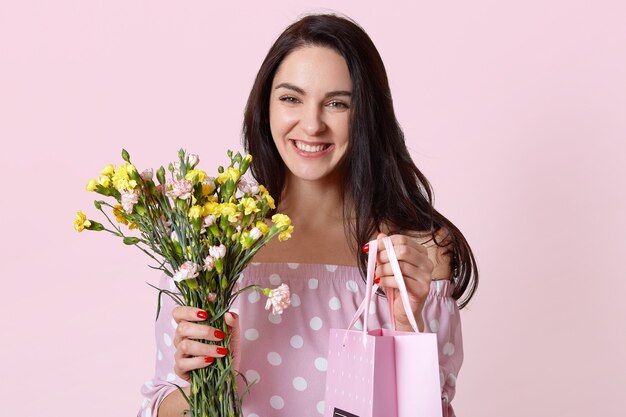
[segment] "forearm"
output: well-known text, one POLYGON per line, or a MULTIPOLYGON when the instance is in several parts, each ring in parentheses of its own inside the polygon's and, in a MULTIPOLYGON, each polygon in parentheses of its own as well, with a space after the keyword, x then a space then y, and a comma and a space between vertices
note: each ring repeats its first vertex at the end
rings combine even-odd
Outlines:
MULTIPOLYGON (((189 405, 179 390, 173 391, 165 397, 159 406, 158 411, 157 417, 178 417, 182 416, 185 410, 189 409, 189 405)), ((190 392, 190 387, 184 387, 183 389, 188 396, 190 392)))

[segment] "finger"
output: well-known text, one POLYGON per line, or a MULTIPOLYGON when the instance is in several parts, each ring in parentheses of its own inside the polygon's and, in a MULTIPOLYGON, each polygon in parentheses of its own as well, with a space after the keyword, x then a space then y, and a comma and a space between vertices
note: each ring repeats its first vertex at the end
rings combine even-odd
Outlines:
POLYGON ((215 358, 209 356, 205 357, 198 356, 200 357, 181 358, 176 361, 174 368, 175 373, 181 378, 185 380, 189 380, 190 378, 189 372, 193 370, 202 368, 207 367, 214 363, 215 358))
MULTIPOLYGON (((422 267, 429 268, 431 262, 427 252, 417 251, 415 248, 404 245, 398 245, 393 248, 399 262, 403 262, 411 264, 417 267, 422 267)), ((389 253, 385 250, 378 253, 377 260, 378 264, 386 264, 390 263, 389 253)))
MULTIPOLYGON (((403 247, 407 247, 407 249, 413 249, 418 252, 422 253, 427 254, 428 252, 427 248, 419 242, 416 238, 406 235, 401 234, 391 235, 390 238, 396 252, 398 252, 398 248, 403 247)), ((378 240, 379 240, 378 246, 379 250, 379 253, 386 252, 386 249, 382 239, 385 235, 379 234, 378 240)))
POLYGON ((209 356, 219 358, 226 356, 228 353, 228 349, 224 347, 211 344, 208 344, 189 339, 183 339, 178 345, 176 350, 175 357, 182 358, 198 356, 209 356))
POLYGON ((174 320, 178 323, 183 320, 186 321, 205 321, 208 317, 208 313, 205 311, 199 308, 187 306, 178 306, 173 309, 172 314, 174 320))
POLYGON ((174 341, 176 347, 180 341, 187 339, 202 339, 210 341, 220 341, 224 339, 225 335, 223 331, 207 325, 184 321, 180 321, 176 329, 174 341))
MULTIPOLYGON (((380 278, 379 286, 388 286, 396 288, 397 286, 392 268, 390 263, 385 264, 379 264, 376 268, 376 276, 380 278)), ((420 277, 426 277, 428 276, 425 271, 411 264, 401 261, 399 263, 405 282, 410 281, 416 281, 420 280, 420 277)))

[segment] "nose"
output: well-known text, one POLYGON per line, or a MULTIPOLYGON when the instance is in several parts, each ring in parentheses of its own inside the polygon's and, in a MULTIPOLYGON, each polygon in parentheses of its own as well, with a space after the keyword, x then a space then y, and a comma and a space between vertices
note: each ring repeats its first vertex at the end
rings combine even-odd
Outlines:
POLYGON ((321 109, 316 106, 310 106, 306 108, 301 121, 303 129, 306 134, 310 136, 315 136, 321 134, 326 129, 326 125, 323 119, 323 115, 321 109))

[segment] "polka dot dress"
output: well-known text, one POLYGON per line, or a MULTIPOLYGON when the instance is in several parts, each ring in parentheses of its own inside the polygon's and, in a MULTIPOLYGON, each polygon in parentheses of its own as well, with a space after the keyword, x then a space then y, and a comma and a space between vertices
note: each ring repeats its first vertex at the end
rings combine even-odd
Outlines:
MULTIPOLYGON (((315 264, 264 263, 250 265, 241 276, 238 286, 243 287, 253 284, 272 288, 284 283, 291 288, 291 306, 281 315, 274 315, 265 309, 265 297, 257 292, 248 291, 238 298, 231 309, 240 315, 241 337, 241 371, 249 381, 256 381, 244 402, 244 417, 277 417, 303 415, 308 416, 323 415, 329 328, 346 328, 364 296, 364 284, 356 267, 315 264)), ((449 403, 454 395, 457 375, 463 359, 460 320, 457 305, 450 296, 451 288, 448 281, 433 281, 423 314, 426 331, 438 334, 440 365, 440 377, 444 415, 450 417, 455 415, 449 403)), ((174 350, 173 341, 176 324, 172 319, 171 312, 175 306, 169 297, 163 297, 161 313, 156 324, 156 376, 140 388, 144 399, 138 416, 145 417, 157 416, 158 406, 165 396, 177 388, 173 384, 184 386, 189 385, 174 374, 174 350)), ((390 321, 386 298, 375 297, 369 308, 371 328, 390 328, 390 321)), ((160 287, 175 290, 172 279, 163 276, 160 287)), ((362 328, 360 320, 355 327, 362 328)))

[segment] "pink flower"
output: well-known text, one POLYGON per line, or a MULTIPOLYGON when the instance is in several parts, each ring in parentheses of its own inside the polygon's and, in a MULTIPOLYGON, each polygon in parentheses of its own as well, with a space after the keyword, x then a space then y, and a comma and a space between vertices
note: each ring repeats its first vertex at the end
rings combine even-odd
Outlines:
POLYGON ((132 214, 133 209, 134 205, 138 203, 139 199, 139 191, 135 190, 131 192, 126 190, 121 190, 121 203, 124 210, 127 214, 132 214))
POLYGON ((242 193, 247 194, 255 195, 259 193, 260 190, 257 182, 253 180, 247 180, 244 178, 240 178, 238 185, 238 188, 242 193))
POLYGON ((206 271, 211 271, 213 270, 215 266, 215 262, 213 257, 209 255, 204 260, 204 264, 203 269, 206 271))
POLYGON ((179 198, 185 200, 189 199, 191 196, 191 192, 193 188, 193 185, 191 181, 184 179, 180 179, 182 180, 177 180, 170 183, 171 187, 171 190, 167 191, 166 195, 174 199, 179 198))
POLYGON ((181 265, 176 272, 173 278, 176 282, 180 282, 184 280, 196 278, 199 275, 197 269, 198 269, 196 264, 190 261, 187 261, 181 265))
POLYGON ((283 310, 289 306, 291 302, 290 299, 290 291, 288 286, 283 283, 278 287, 272 290, 266 289, 266 294, 268 297, 266 304, 265 309, 268 310, 272 307, 272 314, 276 315, 278 314, 282 314, 283 310))
POLYGON ((145 169, 140 175, 143 181, 147 182, 148 181, 152 179, 153 175, 153 170, 151 169, 145 169))
POLYGON ((222 244, 218 246, 213 246, 209 247, 209 255, 216 259, 220 259, 224 257, 226 253, 226 247, 222 244))
POLYGON ((198 164, 199 160, 199 156, 195 154, 189 154, 188 159, 188 163, 191 168, 193 168, 198 164))

